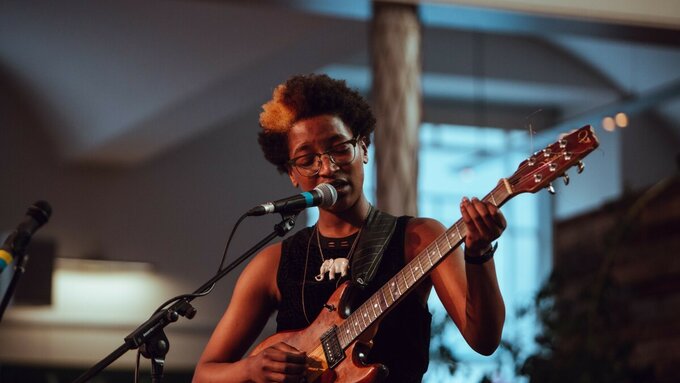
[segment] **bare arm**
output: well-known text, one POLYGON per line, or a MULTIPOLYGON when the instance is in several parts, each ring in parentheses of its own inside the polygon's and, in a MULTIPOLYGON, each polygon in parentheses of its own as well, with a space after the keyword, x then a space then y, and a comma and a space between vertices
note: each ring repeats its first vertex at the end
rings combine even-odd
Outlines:
MULTIPOLYGON (((491 355, 499 345, 505 316, 505 308, 498 284, 493 259, 481 265, 468 264, 464 261, 462 249, 458 249, 448 257, 431 273, 432 282, 439 297, 448 313, 469 345, 476 351, 485 355, 491 355)), ((463 202, 461 209, 468 231, 466 242, 466 250, 469 256, 478 256, 490 242, 498 237, 505 227, 505 221, 499 211, 489 212, 478 213, 475 206, 479 201, 474 201, 463 202), (473 227, 475 220, 493 219, 491 227, 473 227), (469 209, 475 209, 472 215, 469 209)), ((445 228, 437 220, 419 218, 410 221, 407 231, 407 256, 414 257, 436 238, 445 232, 445 228)))
POLYGON ((241 358, 259 334, 277 305, 278 291, 276 284, 276 278, 281 249, 280 243, 268 247, 256 256, 243 271, 238 280, 229 306, 216 327, 197 365, 193 380, 194 383, 215 382, 227 383, 237 382, 283 381, 291 374, 300 374, 304 371, 305 355, 291 347, 281 343, 267 349, 257 355, 241 358))

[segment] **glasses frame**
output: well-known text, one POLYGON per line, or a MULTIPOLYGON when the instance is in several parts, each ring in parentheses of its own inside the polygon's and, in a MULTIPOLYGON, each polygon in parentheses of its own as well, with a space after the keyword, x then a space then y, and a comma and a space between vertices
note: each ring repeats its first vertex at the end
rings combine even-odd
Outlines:
MULTIPOLYGON (((347 165, 353 162, 356 158, 357 144, 362 138, 360 135, 349 140, 345 141, 332 145, 330 149, 320 153, 313 153, 315 158, 315 163, 321 162, 322 156, 326 155, 332 163, 336 165, 341 166, 347 165), (353 154, 351 160, 345 163, 338 164, 335 159, 331 153, 335 148, 341 145, 348 144, 348 143, 352 145, 353 154)), ((287 161, 288 166, 295 168, 298 173, 302 176, 307 177, 315 177, 320 172, 322 164, 318 168, 313 174, 304 174, 300 167, 295 164, 295 161, 301 158, 309 156, 312 153, 295 157, 287 161)))

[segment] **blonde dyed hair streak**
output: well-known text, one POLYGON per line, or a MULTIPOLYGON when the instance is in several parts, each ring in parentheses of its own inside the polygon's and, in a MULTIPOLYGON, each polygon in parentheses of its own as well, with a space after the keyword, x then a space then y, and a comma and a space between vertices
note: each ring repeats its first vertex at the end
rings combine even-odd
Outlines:
POLYGON ((285 98, 286 86, 282 84, 276 87, 273 93, 272 100, 266 103, 262 106, 263 110, 258 118, 261 126, 265 132, 280 133, 287 133, 290 129, 296 119, 297 115, 296 111, 287 104, 284 99, 285 98))

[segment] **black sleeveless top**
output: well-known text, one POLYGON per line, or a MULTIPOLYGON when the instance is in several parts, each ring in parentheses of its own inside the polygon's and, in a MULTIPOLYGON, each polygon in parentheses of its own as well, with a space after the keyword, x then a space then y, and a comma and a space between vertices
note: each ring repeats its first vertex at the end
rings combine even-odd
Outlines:
MULTIPOLYGON (((281 297, 277 315, 277 332, 285 330, 297 330, 307 327, 318 315, 330 296, 339 284, 337 279, 329 281, 327 273, 323 281, 317 282, 314 278, 319 272, 322 260, 318 247, 317 238, 312 227, 302 230, 282 242, 282 252, 277 277, 277 282, 281 297), (303 310, 302 287, 303 279, 305 283, 304 294, 305 311, 303 310), (307 258, 306 274, 303 278, 307 258)), ((394 383, 410 383, 420 382, 428 367, 431 315, 418 299, 415 293, 410 293, 381 322, 368 358, 368 363, 382 363, 388 367, 389 374, 385 382, 394 383)), ((362 303, 404 266, 404 240, 405 230, 409 217, 399 217, 392 237, 384 254, 374 280, 362 291, 358 293, 354 307, 362 303)), ((349 237, 330 241, 321 236, 321 243, 325 259, 346 257, 350 247, 339 245, 344 241, 351 245, 356 235, 349 237)))

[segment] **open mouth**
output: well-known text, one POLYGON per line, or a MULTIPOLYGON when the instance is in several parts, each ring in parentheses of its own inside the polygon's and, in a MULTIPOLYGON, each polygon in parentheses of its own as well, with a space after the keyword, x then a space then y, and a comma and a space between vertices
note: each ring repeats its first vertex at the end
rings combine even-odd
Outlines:
POLYGON ((340 191, 343 189, 344 189, 349 186, 349 183, 346 181, 338 179, 331 181, 330 183, 332 186, 336 188, 336 190, 340 191))

